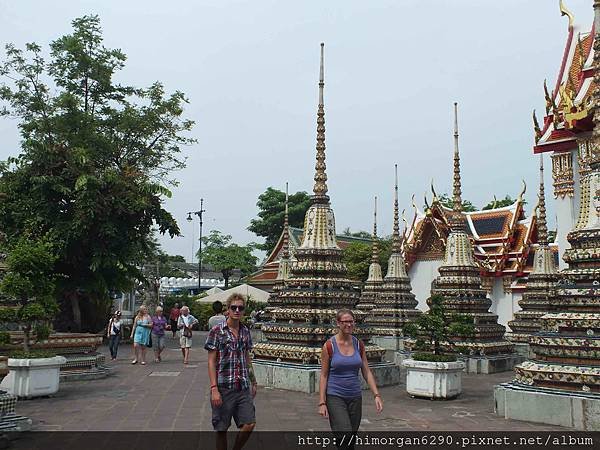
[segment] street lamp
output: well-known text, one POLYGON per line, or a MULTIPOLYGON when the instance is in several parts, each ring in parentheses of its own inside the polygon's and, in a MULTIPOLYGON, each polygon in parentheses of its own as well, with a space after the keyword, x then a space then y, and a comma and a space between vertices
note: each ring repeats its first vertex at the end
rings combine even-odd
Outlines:
POLYGON ((201 287, 202 263, 202 230, 203 220, 202 215, 205 211, 203 208, 203 199, 201 198, 200 210, 188 212, 187 221, 192 222, 192 214, 198 215, 199 219, 199 243, 198 264, 198 292, 200 295, 201 287))

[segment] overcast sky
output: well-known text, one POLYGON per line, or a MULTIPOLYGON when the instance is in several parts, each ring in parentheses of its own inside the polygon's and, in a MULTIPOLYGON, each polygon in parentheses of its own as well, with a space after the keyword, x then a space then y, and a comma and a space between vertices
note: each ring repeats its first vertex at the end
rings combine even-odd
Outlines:
MULTIPOLYGON (((410 197, 415 192, 419 207, 433 177, 438 193, 451 192, 453 102, 458 100, 463 196, 480 208, 495 196, 518 195, 522 178, 528 182, 528 214, 536 201, 538 159, 532 155, 531 110, 536 107, 540 121, 544 111, 543 80, 554 86, 567 36, 567 18, 560 15, 558 0, 338 0, 268 1, 264 0, 158 1, 66 1, 0 0, 0 45, 11 42, 20 47, 31 40, 44 45, 71 31, 70 20, 85 14, 99 14, 107 47, 120 47, 129 58, 118 80, 144 87, 159 79, 169 91, 182 90, 190 100, 185 115, 197 122, 192 134, 199 142, 184 149, 188 167, 177 174, 180 184, 166 204, 178 221, 184 237, 161 239, 166 252, 191 258, 193 238, 198 239, 198 222, 187 223, 187 211, 198 209, 201 196, 205 201, 205 233, 214 228, 231 235, 240 243, 260 240, 246 229, 257 212, 256 199, 269 185, 283 190, 288 180, 291 192, 312 190, 315 150, 319 42, 325 42, 325 94, 328 186, 339 232, 345 228, 371 231, 373 195, 379 195, 380 234, 391 234, 394 162, 400 165, 400 207, 412 212, 410 197)), ((14 120, 0 120, 0 159, 19 153, 19 138, 14 120)), ((593 19, 592 0, 565 0, 578 22, 588 31, 593 19)), ((547 197, 552 198, 550 169, 546 178, 547 197)), ((549 216, 554 217, 554 207, 550 203, 549 216)))

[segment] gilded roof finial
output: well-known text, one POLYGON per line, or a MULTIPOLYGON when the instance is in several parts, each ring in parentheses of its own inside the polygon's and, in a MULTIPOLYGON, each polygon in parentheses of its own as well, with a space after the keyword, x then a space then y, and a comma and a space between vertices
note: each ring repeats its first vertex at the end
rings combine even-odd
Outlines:
POLYGON ((432 202, 433 203, 434 203, 439 200, 439 199, 436 192, 434 186, 434 182, 432 178, 431 183, 431 189, 433 197, 432 202))
POLYGON ((319 100, 317 118, 317 129, 316 160, 313 192, 314 194, 312 198, 313 203, 329 203, 326 171, 325 154, 325 120, 323 92, 324 90, 324 43, 321 43, 320 73, 319 82, 319 100))
POLYGON ((282 253, 282 257, 286 259, 289 258, 289 225, 288 204, 289 200, 288 189, 288 182, 286 182, 285 210, 284 215, 284 221, 283 240, 282 253))
POLYGON ((527 186, 525 180, 522 180, 523 187, 521 192, 519 193, 517 201, 522 202, 527 189, 527 186))
POLYGON ((593 47, 594 50, 593 63, 594 83, 595 87, 592 97, 592 104, 594 128, 592 134, 592 153, 589 165, 593 170, 600 169, 600 0, 594 0, 594 27, 595 33, 593 47))
POLYGON ((399 228, 399 218, 398 195, 398 179, 397 164, 395 164, 395 179, 394 202, 393 223, 392 246, 392 253, 397 253, 401 251, 401 244, 399 228))
POLYGON ((565 6, 563 0, 560 0, 559 6, 561 14, 561 16, 568 16, 569 22, 569 28, 570 30, 573 26, 574 20, 574 16, 565 6))
POLYGON ((540 138, 541 138, 542 132, 540 128, 538 120, 536 116, 536 111, 534 108, 532 115, 534 127, 534 135, 535 143, 537 144, 540 138))
POLYGON ((548 91, 547 85, 547 81, 548 80, 544 79, 543 87, 544 89, 545 103, 545 108, 546 116, 550 114, 551 108, 552 110, 553 101, 548 91))
POLYGON ((378 264, 379 262, 378 237, 377 239, 377 195, 374 198, 374 218, 373 231, 372 258, 371 262, 378 264))
POLYGON ((537 223, 538 237, 538 243, 544 246, 548 244, 548 237, 546 217, 545 197, 544 186, 544 178, 543 171, 544 173, 543 160, 543 152, 540 156, 540 183, 538 197, 538 219, 537 223))

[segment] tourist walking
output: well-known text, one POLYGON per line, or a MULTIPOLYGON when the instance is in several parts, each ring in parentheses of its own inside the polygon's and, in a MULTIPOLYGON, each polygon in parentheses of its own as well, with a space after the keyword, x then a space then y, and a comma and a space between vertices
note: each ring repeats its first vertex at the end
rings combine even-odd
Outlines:
POLYGON ((146 306, 142 305, 133 321, 132 335, 134 336, 134 349, 135 357, 131 364, 136 364, 140 360, 142 365, 146 364, 145 360, 146 354, 146 348, 149 344, 152 326, 152 321, 146 306))
POLYGON ((220 323, 225 321, 226 319, 222 312, 223 310, 223 303, 218 300, 212 303, 212 308, 214 313, 215 314, 208 319, 208 329, 209 331, 215 326, 220 323))
POLYGON ((217 449, 223 450, 227 449, 227 431, 233 418, 239 430, 233 449, 241 449, 249 437, 256 424, 254 402, 257 386, 250 358, 250 352, 252 348, 252 341, 250 331, 241 321, 245 308, 245 299, 242 295, 234 293, 227 300, 226 305, 228 313, 228 318, 210 330, 204 347, 208 352, 208 371, 210 383, 212 414, 212 423, 217 435, 217 449))
MULTIPOLYGON (((369 367, 363 342, 351 334, 355 327, 355 317, 350 309, 340 309, 336 315, 338 330, 337 334, 327 340, 322 349, 319 401, 319 414, 324 417, 328 417, 331 429, 337 436, 337 443, 344 442, 343 433, 350 433, 355 434, 358 430, 362 415, 362 399, 361 382, 358 374, 360 370, 374 396, 374 400, 377 412, 381 412, 383 408, 383 401, 378 391, 374 377, 369 367)), ((346 442, 352 441, 349 437, 346 442)), ((353 448, 352 445, 345 448, 353 448)))
POLYGON ((163 314, 163 309, 161 306, 157 306, 155 310, 155 315, 151 317, 152 323, 152 345, 154 352, 155 357, 154 361, 158 363, 161 362, 161 354, 165 347, 165 330, 169 330, 170 326, 167 321, 163 314))
POLYGON ((189 356, 190 350, 192 346, 192 326, 199 322, 195 317, 190 314, 188 306, 182 306, 180 311, 181 313, 178 320, 177 327, 180 331, 180 346, 182 351, 183 359, 183 364, 188 364, 189 360, 189 356))
POLYGON ((109 348, 111 356, 111 360, 116 360, 121 334, 121 311, 117 310, 113 314, 107 325, 107 336, 109 343, 109 348))
POLYGON ((170 324, 171 326, 172 336, 173 340, 176 336, 176 333, 178 329, 178 320, 180 315, 180 311, 179 304, 175 302, 175 305, 171 308, 169 316, 170 324))

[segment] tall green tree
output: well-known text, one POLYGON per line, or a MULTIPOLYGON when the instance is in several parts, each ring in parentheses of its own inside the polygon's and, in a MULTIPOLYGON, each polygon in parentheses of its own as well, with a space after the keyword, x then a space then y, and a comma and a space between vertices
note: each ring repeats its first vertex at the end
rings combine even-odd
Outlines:
POLYGON ((223 234, 217 230, 211 230, 208 236, 202 238, 203 247, 202 252, 202 261, 210 265, 216 270, 222 272, 225 282, 225 288, 228 288, 231 275, 234 269, 240 269, 243 277, 251 273, 256 269, 257 258, 251 253, 257 246, 253 243, 242 246, 232 242, 232 236, 223 234))
MULTIPOLYGON (((448 208, 452 209, 454 205, 454 200, 446 194, 442 194, 439 198, 440 203, 444 206, 448 208)), ((477 210, 477 207, 468 200, 462 200, 462 210, 465 212, 472 212, 477 210)))
MULTIPOLYGON (((343 249, 343 260, 348 269, 348 277, 357 281, 363 282, 367 279, 372 256, 372 245, 362 242, 353 242, 343 249)), ((387 270, 388 261, 391 254, 391 239, 387 238, 378 240, 379 256, 379 262, 382 268, 382 272, 384 276, 387 270)))
MULTIPOLYGON (((285 205, 285 192, 269 187, 266 191, 259 196, 257 204, 259 210, 257 218, 251 220, 248 230, 265 239, 264 244, 257 244, 257 248, 266 251, 268 255, 273 249, 277 242, 283 230, 285 205)), ((290 226, 302 228, 305 215, 311 203, 310 197, 304 190, 288 196, 288 218, 290 226)))
POLYGON ((27 44, 23 50, 7 44, 5 60, 0 64, 2 115, 18 118, 22 141, 19 155, 8 159, 0 168, 0 227, 6 233, 9 242, 21 235, 49 236, 57 256, 54 269, 59 275, 56 292, 64 307, 71 311, 64 319, 76 330, 95 328, 105 320, 92 317, 110 308, 108 290, 128 289, 135 279, 144 278, 138 268, 151 252, 150 244, 153 227, 172 236, 180 234, 175 218, 163 207, 164 198, 170 196, 169 187, 175 184, 172 172, 185 166, 180 153, 181 147, 194 141, 185 135, 192 128, 193 122, 182 117, 186 98, 180 91, 168 95, 159 81, 144 89, 117 83, 114 75, 124 67, 126 58, 120 50, 105 48, 98 16, 85 16, 72 21, 73 32, 51 42, 48 61, 44 58, 42 48, 36 44, 27 44))
MULTIPOLYGON (((503 199, 490 201, 489 203, 482 208, 482 210, 488 210, 496 208, 500 208, 504 207, 509 206, 515 203, 516 200, 511 197, 512 196, 506 195, 503 199)), ((526 204, 526 201, 523 201, 523 204, 526 204)))

